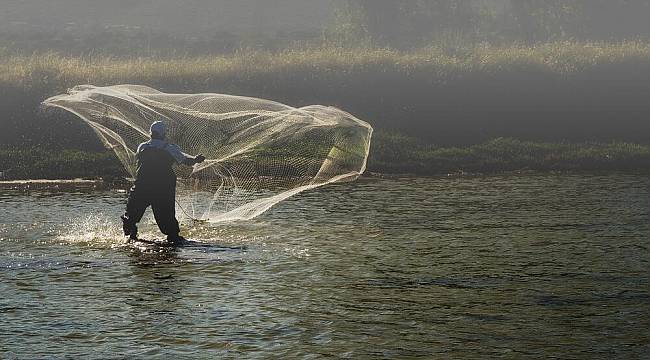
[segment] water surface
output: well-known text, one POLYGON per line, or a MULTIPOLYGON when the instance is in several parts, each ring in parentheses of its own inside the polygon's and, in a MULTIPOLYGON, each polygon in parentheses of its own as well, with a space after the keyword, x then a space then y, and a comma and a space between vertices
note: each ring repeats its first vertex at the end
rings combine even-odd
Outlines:
MULTIPOLYGON (((635 175, 534 175, 463 178, 422 178, 370 179, 313 190, 283 202, 256 220, 216 225, 185 225, 185 235, 205 245, 160 253, 141 253, 123 245, 118 220, 126 195, 115 191, 73 192, 0 190, 0 319, 0 354, 6 358, 140 358, 201 358, 228 357, 319 358, 325 356, 357 358, 643 358, 650 350, 650 251, 650 177, 635 175)), ((145 236, 156 237, 156 226, 149 219, 143 227, 145 236)))

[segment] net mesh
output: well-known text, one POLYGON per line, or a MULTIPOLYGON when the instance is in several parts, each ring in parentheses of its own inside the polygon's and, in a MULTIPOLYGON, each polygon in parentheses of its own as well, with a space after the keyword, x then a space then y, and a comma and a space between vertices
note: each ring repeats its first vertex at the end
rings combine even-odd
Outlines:
POLYGON ((335 182, 356 180, 365 170, 372 132, 370 125, 337 108, 317 105, 296 108, 268 100, 220 94, 167 94, 145 86, 123 85, 104 87, 82 85, 70 89, 68 93, 45 100, 43 106, 61 108, 77 115, 91 127, 107 148, 113 150, 131 176, 135 177, 136 165, 135 151, 140 143, 149 140, 149 126, 159 120, 166 123, 168 140, 179 145, 188 154, 204 154, 208 160, 193 167, 178 165, 173 168, 178 177, 177 200, 181 215, 198 220, 218 221, 238 219, 252 219, 286 198, 306 190, 335 182))

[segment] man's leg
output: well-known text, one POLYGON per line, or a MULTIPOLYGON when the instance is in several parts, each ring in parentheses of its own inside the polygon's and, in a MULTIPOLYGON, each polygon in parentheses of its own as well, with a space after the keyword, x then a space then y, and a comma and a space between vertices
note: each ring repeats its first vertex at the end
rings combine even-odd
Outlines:
POLYGON ((166 235, 168 240, 173 241, 183 240, 179 236, 180 231, 178 222, 175 216, 175 189, 160 194, 159 196, 156 196, 152 202, 152 207, 155 219, 161 232, 166 235))
POLYGON ((146 195, 145 197, 134 185, 129 191, 125 214, 121 216, 123 223, 123 228, 125 236, 129 236, 130 240, 137 240, 137 234, 138 230, 136 225, 142 218, 146 209, 150 205, 146 195))

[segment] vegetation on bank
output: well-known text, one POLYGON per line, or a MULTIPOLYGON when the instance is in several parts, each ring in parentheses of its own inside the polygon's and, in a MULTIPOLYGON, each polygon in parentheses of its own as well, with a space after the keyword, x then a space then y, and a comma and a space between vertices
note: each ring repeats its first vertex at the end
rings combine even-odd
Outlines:
POLYGON ((650 143, 650 103, 646 98, 650 91, 650 43, 645 25, 649 6, 628 0, 544 2, 540 1, 497 1, 508 6, 495 6, 495 2, 461 0, 398 2, 391 0, 352 0, 340 3, 332 24, 314 33, 267 36, 251 41, 221 32, 190 40, 125 28, 119 31, 42 33, 0 33, 0 155, 0 175, 12 178, 122 176, 123 170, 112 154, 103 151, 94 133, 72 114, 61 111, 39 111, 40 101, 80 84, 106 85, 143 84, 170 93, 216 92, 267 98, 295 106, 322 104, 337 106, 372 124, 376 131, 368 170, 377 172, 435 174, 460 171, 487 172, 527 169, 544 170, 641 169, 647 165, 647 148, 650 143))
MULTIPOLYGON (((438 147, 422 143, 418 139, 395 133, 379 132, 373 140, 368 168, 368 173, 399 174, 438 175, 472 173, 492 173, 522 171, 639 171, 644 172, 650 170, 650 146, 628 143, 544 143, 524 141, 507 138, 498 138, 482 144, 460 147, 438 147)), ((112 151, 92 152, 81 150, 46 151, 41 149, 23 149, 21 150, 0 150, 0 172, 4 171, 2 180, 25 179, 64 179, 87 178, 121 179, 128 176, 112 151)))
POLYGON ((629 41, 617 43, 582 43, 563 41, 528 46, 515 44, 503 46, 479 45, 446 47, 441 45, 433 45, 420 49, 404 52, 383 48, 320 47, 303 49, 289 49, 277 52, 256 51, 251 49, 240 50, 231 55, 170 58, 116 58, 108 56, 92 56, 68 57, 52 52, 43 54, 35 52, 32 56, 6 55, 0 58, 0 85, 33 90, 41 90, 45 94, 49 91, 61 91, 78 84, 106 85, 123 83, 146 84, 164 84, 188 91, 225 80, 255 79, 266 74, 278 79, 286 78, 293 80, 294 74, 307 75, 313 80, 330 78, 358 73, 379 75, 388 72, 409 75, 415 73, 425 76, 433 81, 444 83, 464 74, 477 73, 487 74, 509 70, 534 69, 556 74, 569 75, 598 66, 633 62, 650 63, 650 43, 629 41))
POLYGON ((17 148, 13 149, 0 149, 0 180, 48 179, 103 178, 107 179, 124 177, 128 175, 122 165, 112 151, 93 152, 81 150, 68 149, 64 150, 51 150, 39 148, 17 148))
POLYGON ((481 144, 459 147, 437 147, 400 134, 381 133, 374 139, 369 164, 369 171, 374 172, 394 174, 405 173, 432 175, 455 173, 491 173, 521 171, 598 171, 602 170, 623 171, 650 171, 650 146, 623 142, 597 143, 550 143, 526 141, 509 138, 498 138, 481 144))
POLYGON ((292 105, 324 104, 337 106, 371 123, 375 128, 401 132, 419 137, 428 142, 447 146, 477 144, 500 136, 548 142, 621 141, 650 142, 650 124, 647 120, 650 104, 643 95, 650 92, 650 83, 642 74, 650 73, 650 43, 624 42, 615 44, 597 43, 556 42, 531 46, 516 45, 500 46, 482 45, 450 48, 440 45, 409 51, 398 51, 389 49, 328 47, 272 52, 245 50, 226 56, 166 59, 154 58, 119 59, 104 56, 68 57, 52 53, 27 56, 0 56, 0 107, 4 131, 0 135, 0 143, 13 144, 49 145, 64 142, 87 143, 82 126, 60 114, 39 113, 38 108, 42 100, 79 84, 109 85, 125 83, 147 85, 165 92, 187 93, 216 92, 267 98, 292 105))
POLYGON ((369 172, 436 174, 461 171, 472 172, 510 171, 523 169, 550 170, 642 169, 649 163, 648 147, 631 143, 650 144, 650 104, 644 95, 650 93, 650 84, 642 74, 650 74, 650 43, 624 42, 618 44, 558 42, 532 46, 475 46, 447 48, 441 45, 406 52, 387 49, 329 47, 271 52, 244 50, 228 56, 166 59, 152 58, 69 57, 52 53, 27 56, 0 56, 0 145, 0 162, 0 171, 10 169, 5 176, 16 178, 62 178, 122 175, 121 166, 110 153, 102 153, 95 135, 75 116, 62 112, 40 112, 39 105, 42 100, 79 84, 109 85, 124 83, 148 85, 166 92, 220 92, 268 98, 293 105, 324 104, 337 106, 372 124, 378 132, 373 142, 369 172))

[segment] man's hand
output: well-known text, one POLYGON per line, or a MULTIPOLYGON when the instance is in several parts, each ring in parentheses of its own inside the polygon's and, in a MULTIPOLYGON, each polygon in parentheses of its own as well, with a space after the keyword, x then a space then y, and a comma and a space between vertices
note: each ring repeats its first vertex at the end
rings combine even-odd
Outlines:
POLYGON ((186 157, 186 158, 183 162, 183 164, 189 166, 193 166, 196 164, 204 162, 207 159, 201 154, 198 155, 194 157, 186 157))

